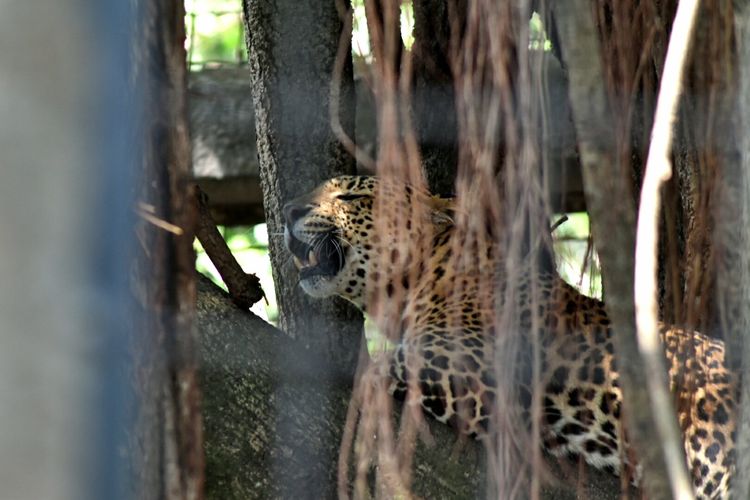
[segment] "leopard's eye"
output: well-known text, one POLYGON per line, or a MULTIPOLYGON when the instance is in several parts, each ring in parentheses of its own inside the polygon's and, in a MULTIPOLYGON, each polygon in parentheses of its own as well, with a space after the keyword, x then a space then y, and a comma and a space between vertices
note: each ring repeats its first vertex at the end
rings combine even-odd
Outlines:
POLYGON ((342 193, 342 194, 337 195, 337 199, 344 201, 352 201, 367 196, 364 194, 346 193, 342 193))

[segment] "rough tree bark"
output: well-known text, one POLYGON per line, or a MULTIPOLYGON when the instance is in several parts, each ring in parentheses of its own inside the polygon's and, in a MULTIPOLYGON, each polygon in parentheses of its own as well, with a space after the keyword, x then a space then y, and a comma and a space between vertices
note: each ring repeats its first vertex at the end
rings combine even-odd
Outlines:
MULTIPOLYGON (((357 359, 358 333, 361 329, 361 315, 341 300, 312 301, 296 285, 297 275, 283 247, 283 224, 282 207, 289 200, 314 188, 325 179, 338 175, 354 172, 354 160, 337 141, 329 124, 330 84, 342 26, 334 1, 301 3, 291 0, 277 2, 265 1, 244 1, 244 7, 253 99, 256 118, 256 132, 265 210, 271 239, 269 243, 279 304, 282 329, 288 334, 332 356, 343 372, 352 373, 357 359)), ((343 72, 339 102, 343 129, 353 136, 354 102, 351 59, 343 72)))
MULTIPOLYGON (((311 190, 323 180, 337 175, 354 172, 354 161, 335 138, 329 121, 330 83, 343 25, 333 0, 306 2, 295 1, 245 0, 243 4, 246 39, 248 48, 262 189, 270 239, 270 251, 283 331, 307 347, 311 365, 316 366, 315 375, 302 382, 292 372, 278 372, 283 383, 299 382, 308 388, 313 381, 322 390, 331 389, 337 378, 351 385, 358 357, 362 328, 362 316, 354 307, 340 299, 314 300, 306 296, 297 285, 297 274, 283 246, 282 206, 291 198, 311 190)), ((334 450, 319 443, 294 439, 300 430, 292 410, 296 404, 291 393, 277 392, 276 436, 288 451, 275 457, 276 478, 290 478, 281 482, 283 497, 329 497, 332 493, 332 483, 315 474, 300 475, 300 466, 311 463, 330 464, 336 461, 334 450)), ((354 97, 351 59, 347 59, 337 100, 342 128, 353 137, 354 113, 354 97)), ((324 405, 322 399, 310 400, 323 419, 339 422, 346 410, 324 405)), ((338 433, 329 440, 339 443, 338 433)))

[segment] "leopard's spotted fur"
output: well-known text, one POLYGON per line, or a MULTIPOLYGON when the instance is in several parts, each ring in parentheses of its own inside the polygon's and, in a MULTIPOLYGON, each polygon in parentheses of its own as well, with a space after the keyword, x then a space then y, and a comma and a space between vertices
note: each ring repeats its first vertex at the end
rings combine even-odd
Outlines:
MULTIPOLYGON (((530 327, 532 314, 538 314, 540 329, 543 423, 543 444, 553 455, 577 454, 594 466, 610 468, 616 472, 628 468, 629 453, 624 453, 618 361, 612 340, 613 331, 603 302, 580 294, 554 273, 523 273, 515 289, 522 326, 530 327), (532 312, 531 284, 538 299, 532 312)), ((431 256, 423 267, 418 283, 406 284, 407 292, 402 310, 410 317, 411 330, 394 352, 392 365, 393 393, 406 391, 407 367, 420 367, 412 372, 421 391, 421 404, 426 412, 466 433, 481 435, 487 432, 496 396, 494 367, 494 312, 483 306, 476 273, 460 275, 449 265, 454 229, 448 218, 432 217, 421 223, 433 224, 431 256)), ((285 208, 287 246, 295 256, 303 289, 312 296, 340 295, 366 311, 368 304, 368 284, 379 270, 373 241, 382 241, 373 217, 374 198, 380 188, 377 179, 361 176, 347 176, 330 179, 313 192, 291 202, 285 208)), ((733 460, 735 403, 738 389, 736 377, 724 368, 724 345, 699 333, 663 326, 661 332, 668 358, 670 380, 684 437, 685 449, 696 492, 700 498, 727 498, 733 460)), ((532 396, 527 386, 520 387, 520 406, 528 410, 532 396)), ((424 195, 428 211, 440 211, 444 203, 424 195)), ((403 195, 413 199, 416 195, 406 187, 403 195)), ((496 289, 503 290, 504 283, 497 283, 496 289)))

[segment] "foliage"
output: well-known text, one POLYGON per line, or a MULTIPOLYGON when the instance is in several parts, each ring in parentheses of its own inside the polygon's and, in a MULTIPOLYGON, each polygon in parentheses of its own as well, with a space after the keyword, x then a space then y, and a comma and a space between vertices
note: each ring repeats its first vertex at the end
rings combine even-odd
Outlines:
MULTIPOLYGON (((354 57, 362 59, 368 63, 372 60, 370 42, 365 11, 365 0, 352 0, 353 17, 352 49, 354 57)), ((414 21, 413 4, 411 0, 406 0, 401 2, 400 11, 400 19, 401 37, 404 45, 407 50, 411 49, 414 42, 413 30, 414 28, 414 21)))
POLYGON ((552 47, 551 43, 546 34, 541 18, 537 12, 534 12, 529 23, 529 49, 550 51, 552 47))
MULTIPOLYGON (((560 275, 569 283, 586 295, 601 298, 602 294, 601 278, 598 260, 594 251, 590 246, 590 228, 589 217, 586 212, 567 213, 568 219, 557 228, 554 233, 554 247, 557 260, 556 264, 560 275)), ((559 216, 552 221, 557 222, 559 216)))
POLYGON ((203 67, 208 64, 234 63, 242 63, 247 60, 246 49, 243 35, 241 6, 239 0, 186 0, 186 30, 187 34, 186 47, 188 54, 188 62, 191 69, 203 67))

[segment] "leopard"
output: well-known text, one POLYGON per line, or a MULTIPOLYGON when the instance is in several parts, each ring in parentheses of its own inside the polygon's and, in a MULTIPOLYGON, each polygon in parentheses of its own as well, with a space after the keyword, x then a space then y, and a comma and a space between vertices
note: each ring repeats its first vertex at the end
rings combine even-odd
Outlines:
MULTIPOLYGON (((393 197, 422 205, 420 220, 407 222, 415 238, 429 238, 427 257, 414 263, 419 269, 408 275, 417 282, 409 283, 405 275, 388 278, 400 281, 405 292, 398 307, 409 320, 389 361, 390 393, 403 397, 409 387, 418 387, 418 403, 426 414, 457 429, 459 433, 479 438, 489 434, 498 396, 497 374, 494 365, 496 342, 495 311, 488 305, 486 287, 480 287, 480 272, 460 269, 450 264, 457 232, 452 212, 453 200, 424 193, 407 184, 385 184, 378 177, 350 175, 331 178, 310 192, 292 200, 283 207, 285 244, 299 273, 299 285, 307 295, 318 298, 341 296, 367 314, 372 301, 372 282, 400 267, 385 268, 380 254, 392 244, 375 221, 377 198, 387 192, 393 197)), ((554 456, 578 457, 591 465, 618 474, 625 470, 637 484, 641 469, 628 443, 622 407, 623 401, 612 323, 604 302, 581 293, 551 269, 527 265, 513 278, 515 305, 523 326, 530 331, 533 314, 539 327, 535 340, 541 347, 540 370, 536 382, 542 394, 535 396, 528 380, 519 379, 518 400, 522 412, 529 412, 533 397, 541 397, 541 441, 544 450, 554 456)), ((724 343, 698 332, 659 323, 659 332, 665 351, 670 386, 675 402, 688 468, 697 499, 728 498, 733 467, 737 404, 739 396, 739 378, 726 366, 724 343)), ((493 290, 505 290, 503 272, 495 272, 493 290)), ((477 258, 487 259, 491 249, 477 249, 477 258)), ((386 301, 394 288, 388 285, 386 301)))

